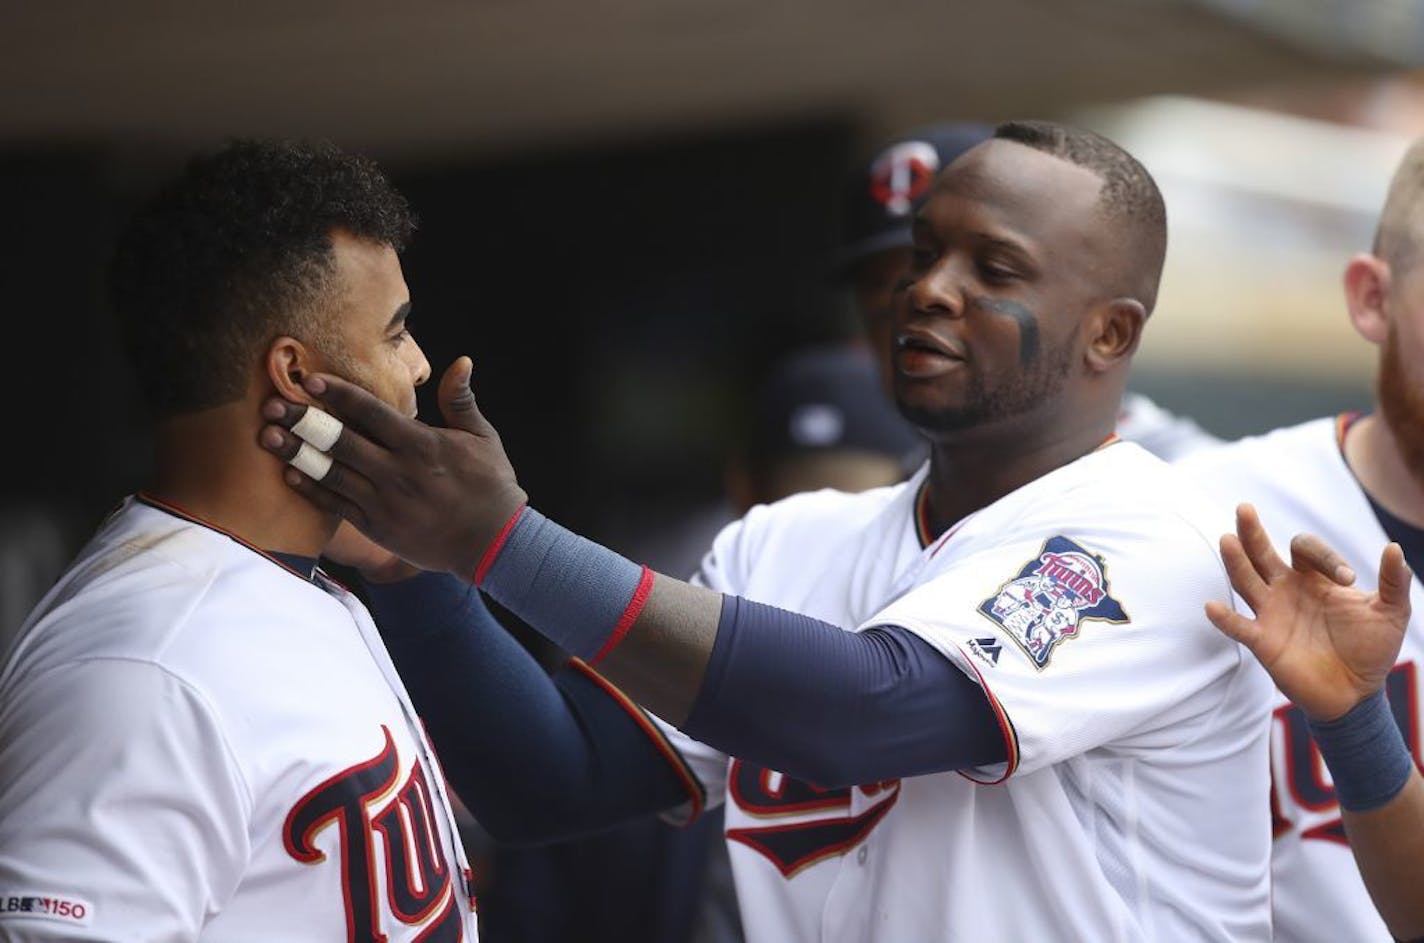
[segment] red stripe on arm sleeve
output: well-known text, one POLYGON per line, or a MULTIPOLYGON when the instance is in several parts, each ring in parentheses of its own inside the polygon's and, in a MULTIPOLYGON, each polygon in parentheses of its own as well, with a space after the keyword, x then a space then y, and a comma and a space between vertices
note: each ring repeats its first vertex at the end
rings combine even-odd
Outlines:
POLYGON ((654 581, 655 572, 643 565, 640 580, 630 601, 604 644, 588 663, 595 666, 608 655, 624 638, 645 606, 654 581))
POLYGON ((517 523, 522 516, 528 505, 523 503, 514 512, 481 557, 473 574, 473 585, 479 587, 517 523))

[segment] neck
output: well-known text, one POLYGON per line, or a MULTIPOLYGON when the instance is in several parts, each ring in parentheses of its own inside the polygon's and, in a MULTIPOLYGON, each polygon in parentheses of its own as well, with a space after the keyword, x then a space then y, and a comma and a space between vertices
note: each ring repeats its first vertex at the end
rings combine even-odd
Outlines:
POLYGON ((257 407, 245 401, 171 419, 160 425, 156 443, 157 475, 151 493, 206 522, 229 532, 264 550, 318 557, 336 531, 337 519, 310 504, 282 480, 283 463, 260 447, 257 438, 262 422, 257 407))
POLYGON ((1350 427, 1343 447, 1346 463, 1367 494, 1376 502, 1396 517, 1416 527, 1424 527, 1424 484, 1410 469, 1389 426, 1377 412, 1362 418, 1350 427))
POLYGON ((1030 427, 1018 422, 1011 427, 969 430, 932 443, 926 500, 927 522, 931 534, 937 537, 962 518, 994 502, 1021 487, 1095 450, 1111 436, 1116 422, 1111 415, 1099 421, 1068 429, 1041 421, 1030 427))

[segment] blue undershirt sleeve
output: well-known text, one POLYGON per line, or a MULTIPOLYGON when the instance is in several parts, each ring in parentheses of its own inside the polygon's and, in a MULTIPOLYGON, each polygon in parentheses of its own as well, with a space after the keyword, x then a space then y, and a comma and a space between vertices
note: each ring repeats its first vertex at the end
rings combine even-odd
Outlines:
POLYGON ((733 596, 724 596, 718 631, 701 690, 683 727, 686 733, 721 750, 828 789, 1005 762, 1008 752, 1002 729, 983 689, 925 641, 902 627, 881 625, 855 634, 814 619, 733 596))
POLYGON ((525 844, 568 838, 701 799, 679 756, 659 737, 642 713, 590 672, 568 667, 551 676, 496 622, 475 590, 446 574, 424 574, 398 583, 368 585, 371 609, 388 649, 435 746, 450 784, 482 826, 500 841, 525 844))

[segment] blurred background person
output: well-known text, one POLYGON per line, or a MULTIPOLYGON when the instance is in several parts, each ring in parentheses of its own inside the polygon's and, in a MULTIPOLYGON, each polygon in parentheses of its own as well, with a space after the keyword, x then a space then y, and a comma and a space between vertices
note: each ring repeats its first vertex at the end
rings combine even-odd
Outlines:
MULTIPOLYGON (((1387 544, 1399 544, 1415 573, 1424 568, 1424 249, 1424 142, 1422 138, 1407 152, 1392 179, 1371 251, 1357 254, 1345 266, 1343 282, 1349 323, 1378 357, 1376 405, 1372 413, 1326 416, 1199 454, 1179 463, 1225 506, 1247 501, 1255 505, 1276 544, 1283 546, 1298 532, 1320 535, 1360 577, 1360 589, 1373 592, 1376 564, 1387 544)), ((1283 694, 1272 715, 1274 844, 1272 857, 1274 925, 1278 940, 1389 940, 1391 932, 1413 939, 1424 926, 1397 922, 1399 909, 1383 911, 1396 918, 1387 931, 1356 871, 1342 821, 1344 814, 1370 812, 1384 804, 1404 782, 1396 776, 1387 783, 1321 779, 1320 723, 1335 720, 1368 696, 1376 718, 1405 730, 1419 762, 1417 731, 1424 727, 1417 668, 1424 659, 1424 627, 1416 618, 1398 646, 1397 667, 1361 689, 1337 711, 1314 712, 1283 694)), ((1415 613, 1424 612, 1424 586, 1396 573, 1397 590, 1413 598, 1415 613)), ((1398 766, 1380 762, 1378 776, 1397 774, 1398 766)), ((1365 840, 1379 839, 1366 829, 1365 840)))
MULTIPOLYGON (((1235 590, 1249 603, 1255 618, 1232 611, 1222 604, 1209 604, 1207 613, 1220 630, 1250 648, 1280 690, 1303 714, 1340 799, 1341 824, 1369 896, 1395 939, 1416 940, 1424 936, 1424 897, 1418 892, 1424 881, 1424 780, 1386 700, 1385 690, 1408 633, 1415 579, 1400 545, 1392 542, 1382 551, 1376 577, 1365 576, 1375 590, 1345 590, 1355 582, 1355 570, 1338 552, 1311 534, 1291 539, 1289 567, 1275 552, 1255 510, 1248 505, 1238 509, 1237 534, 1223 539, 1222 549, 1235 590)), ((1297 924, 1277 929, 1277 939, 1299 938, 1301 919, 1331 921, 1328 927, 1310 933, 1320 939, 1336 939, 1334 901, 1298 907, 1297 924)), ((1368 927, 1357 939, 1390 938, 1368 927)))
POLYGON ((747 444, 728 466, 728 491, 735 520, 754 505, 771 503, 794 494, 828 488, 854 493, 902 481, 922 456, 923 440, 879 391, 879 380, 874 358, 862 346, 830 345, 803 349, 780 361, 762 386, 751 422, 747 444))

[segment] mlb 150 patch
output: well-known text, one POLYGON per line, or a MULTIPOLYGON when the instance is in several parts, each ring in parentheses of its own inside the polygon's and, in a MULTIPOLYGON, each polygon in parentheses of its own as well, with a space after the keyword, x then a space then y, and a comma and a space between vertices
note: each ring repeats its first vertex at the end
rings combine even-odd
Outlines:
POLYGON ((1104 558, 1061 534, 1046 540, 1038 555, 1029 561, 992 596, 980 602, 978 611, 1001 627, 1040 671, 1046 666, 1053 652, 1062 642, 1077 636, 1082 621, 1093 620, 1122 624, 1130 620, 1119 601, 1111 597, 1104 558))
POLYGON ((22 892, 0 892, 0 919, 15 917, 26 917, 47 919, 80 926, 90 926, 94 908, 88 901, 71 897, 44 893, 22 892))

